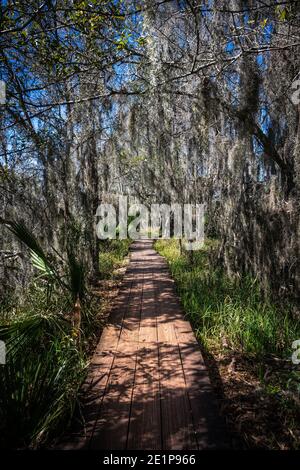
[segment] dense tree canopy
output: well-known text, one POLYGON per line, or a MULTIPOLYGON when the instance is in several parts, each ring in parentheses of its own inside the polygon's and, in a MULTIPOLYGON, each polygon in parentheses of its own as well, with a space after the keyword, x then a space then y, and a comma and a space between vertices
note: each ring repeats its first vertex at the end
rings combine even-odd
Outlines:
MULTIPOLYGON (((108 192, 129 194, 144 202, 200 201, 207 203, 208 227, 222 239, 219 258, 231 272, 244 269, 253 271, 269 284, 276 265, 275 291, 298 293, 299 269, 297 258, 299 222, 298 200, 300 179, 299 142, 299 106, 292 97, 299 74, 300 23, 298 1, 271 1, 233 0, 229 2, 189 0, 125 1, 6 1, 1 3, 0 52, 0 77, 6 84, 6 104, 1 106, 1 152, 0 156, 2 219, 23 218, 30 227, 36 229, 51 247, 64 250, 75 237, 84 248, 84 256, 92 271, 97 271, 97 240, 94 233, 96 207, 108 192), (288 242, 283 243, 279 231, 286 232, 288 242)), ((2 268, 8 273, 10 264, 21 262, 19 250, 7 236, 2 243, 2 268)))

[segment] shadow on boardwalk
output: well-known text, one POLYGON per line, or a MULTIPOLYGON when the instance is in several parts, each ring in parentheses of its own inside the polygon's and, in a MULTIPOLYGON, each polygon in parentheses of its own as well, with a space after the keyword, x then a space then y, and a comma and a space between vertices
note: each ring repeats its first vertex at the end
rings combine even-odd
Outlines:
POLYGON ((218 411, 218 405, 202 355, 190 324, 185 318, 174 290, 174 283, 170 276, 165 260, 154 251, 150 240, 134 242, 131 252, 131 259, 117 299, 91 362, 88 376, 83 388, 84 397, 83 410, 84 426, 80 426, 60 444, 59 448, 70 449, 103 449, 112 450, 127 449, 164 450, 229 448, 230 445, 227 432, 218 411))

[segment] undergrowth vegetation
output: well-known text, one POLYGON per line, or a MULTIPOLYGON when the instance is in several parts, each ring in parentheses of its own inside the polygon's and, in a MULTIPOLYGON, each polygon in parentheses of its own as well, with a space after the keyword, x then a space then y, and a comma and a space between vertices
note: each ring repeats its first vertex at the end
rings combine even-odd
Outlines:
MULTIPOLYGON (((99 311, 99 299, 93 295, 88 287, 83 265, 70 253, 64 263, 45 252, 34 237, 22 224, 15 224, 8 227, 28 248, 36 274, 30 282, 21 298, 7 297, 0 307, 0 340, 4 341, 6 346, 6 364, 0 368, 0 448, 35 448, 46 445, 53 437, 58 438, 68 427, 78 402, 79 390, 86 375, 91 345, 99 333, 101 322, 99 311)), ((107 266, 101 263, 103 279, 111 276, 115 268, 119 267, 128 251, 129 243, 116 241, 108 242, 106 248, 108 254, 100 253, 100 260, 106 258, 107 266)))
POLYGON ((208 241, 202 250, 194 252, 192 262, 188 255, 181 255, 179 245, 176 240, 160 240, 156 242, 156 249, 167 259, 185 310, 194 326, 198 338, 207 346, 225 346, 246 353, 258 355, 275 354, 285 358, 292 354, 291 346, 293 341, 300 337, 300 322, 295 321, 287 310, 280 309, 268 299, 263 297, 257 280, 248 277, 231 279, 220 269, 213 269, 209 261, 208 251, 214 249, 214 241, 208 241))
POLYGON ((259 283, 251 277, 231 279, 220 268, 215 269, 210 261, 213 257, 212 253, 217 247, 216 240, 207 240, 203 248, 193 254, 181 253, 178 240, 158 240, 155 245, 158 252, 167 259, 172 275, 184 309, 193 326, 211 370, 224 403, 223 408, 229 421, 239 435, 243 435, 248 446, 275 449, 300 448, 299 422, 300 416, 300 373, 297 365, 293 365, 291 359, 293 342, 300 338, 300 322, 291 315, 290 306, 277 305, 261 293, 259 283))
POLYGON ((99 266, 100 274, 101 278, 105 279, 109 279, 113 277, 114 270, 122 265, 124 259, 127 255, 131 241, 130 239, 126 239, 122 240, 118 239, 113 239, 111 240, 103 240, 100 247, 99 260, 99 266))

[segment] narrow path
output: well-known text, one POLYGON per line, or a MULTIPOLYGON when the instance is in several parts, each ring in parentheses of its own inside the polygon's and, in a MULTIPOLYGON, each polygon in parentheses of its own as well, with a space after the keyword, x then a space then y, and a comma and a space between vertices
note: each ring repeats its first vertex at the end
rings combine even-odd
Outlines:
POLYGON ((82 448, 116 450, 125 449, 166 450, 222 448, 226 446, 226 434, 222 421, 218 415, 218 410, 206 367, 190 324, 185 318, 174 290, 174 283, 170 276, 166 262, 152 247, 151 240, 136 241, 132 246, 130 262, 116 302, 92 360, 85 387, 86 402, 84 406, 85 429, 74 433, 62 447, 68 449, 82 448))

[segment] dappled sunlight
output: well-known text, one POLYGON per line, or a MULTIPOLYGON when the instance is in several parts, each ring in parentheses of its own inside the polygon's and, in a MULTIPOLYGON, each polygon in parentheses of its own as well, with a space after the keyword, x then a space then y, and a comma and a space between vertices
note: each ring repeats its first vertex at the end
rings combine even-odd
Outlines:
MULTIPOLYGON (((153 250, 151 241, 134 242, 131 251, 131 261, 128 268, 133 278, 129 300, 112 313, 109 323, 117 328, 119 334, 112 336, 112 332, 104 330, 101 345, 92 359, 85 392, 89 405, 82 434, 82 446, 94 449, 204 449, 229 447, 230 444, 210 382, 207 370, 189 322, 185 319, 174 292, 174 284, 169 276, 165 261, 153 250), (121 311, 122 322, 116 321, 121 311)), ((65 448, 72 448, 71 440, 64 444, 65 448)))

